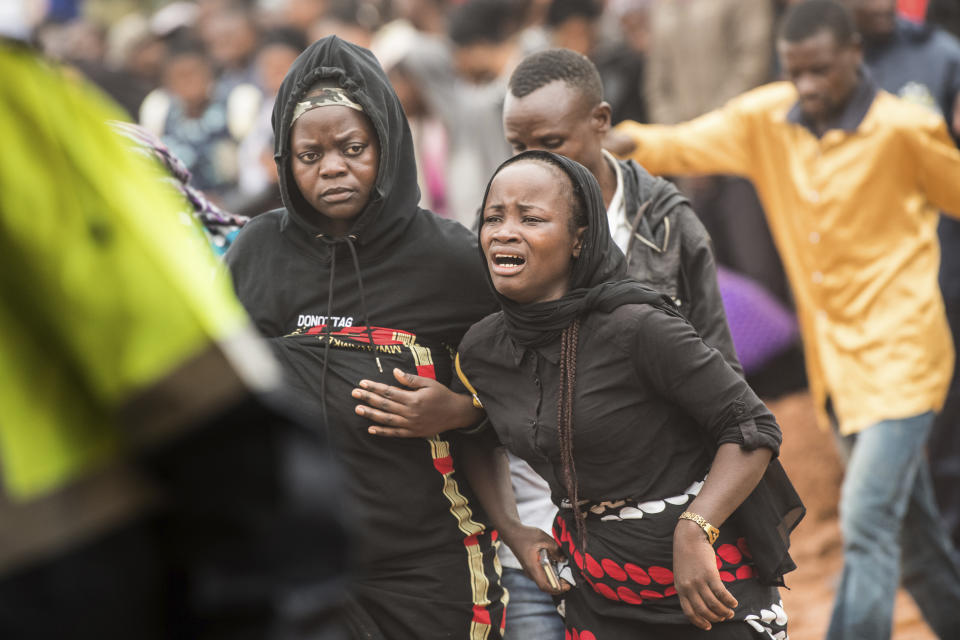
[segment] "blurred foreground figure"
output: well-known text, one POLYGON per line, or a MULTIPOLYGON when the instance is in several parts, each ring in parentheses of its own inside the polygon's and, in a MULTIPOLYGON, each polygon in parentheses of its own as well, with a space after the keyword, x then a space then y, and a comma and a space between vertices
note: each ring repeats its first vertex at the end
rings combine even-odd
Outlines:
POLYGON ((344 541, 335 516, 336 475, 319 432, 302 426, 275 409, 278 371, 251 329, 184 198, 147 167, 104 122, 119 115, 97 95, 55 69, 22 44, 0 38, 0 134, 5 142, 0 159, 0 466, 0 636, 4 638, 341 638, 336 620, 344 541))

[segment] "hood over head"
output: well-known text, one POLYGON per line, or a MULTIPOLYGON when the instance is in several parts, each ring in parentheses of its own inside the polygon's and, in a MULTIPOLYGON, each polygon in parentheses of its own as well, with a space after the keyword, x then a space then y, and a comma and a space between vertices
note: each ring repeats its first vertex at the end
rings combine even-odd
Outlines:
POLYGON ((332 35, 314 43, 299 56, 288 71, 279 91, 272 117, 272 123, 275 135, 275 154, 282 200, 295 224, 315 237, 322 232, 318 222, 321 216, 303 197, 294 179, 291 167, 290 135, 296 106, 316 83, 322 80, 334 83, 345 91, 351 99, 363 107, 363 112, 371 121, 378 137, 380 153, 378 175, 368 203, 354 221, 349 233, 359 247, 369 246, 376 240, 388 240, 392 230, 401 230, 417 210, 420 198, 411 132, 400 103, 383 69, 370 51, 332 35))
POLYGON ((622 304, 652 304, 678 315, 669 299, 636 281, 627 279, 625 257, 610 236, 606 211, 599 184, 591 172, 579 163, 564 156, 541 150, 529 150, 512 157, 499 166, 488 183, 483 200, 478 228, 478 237, 483 225, 483 213, 493 180, 503 168, 517 162, 532 160, 549 163, 559 168, 570 178, 575 194, 584 207, 588 225, 583 235, 579 257, 574 260, 571 271, 569 291, 560 299, 554 301, 520 304, 502 295, 494 287, 481 242, 480 252, 489 283, 501 305, 508 334, 519 344, 530 347, 542 346, 558 338, 561 332, 576 318, 594 310, 609 312, 622 304))
MULTIPOLYGON (((621 280, 625 275, 626 268, 624 254, 618 249, 610 236, 606 211, 599 185, 589 170, 575 161, 564 156, 541 150, 529 150, 513 156, 502 163, 495 171, 488 182, 481 205, 478 226, 478 238, 483 226, 483 214, 492 184, 497 175, 506 167, 521 161, 541 161, 558 168, 570 178, 574 195, 582 204, 587 221, 587 225, 582 238, 580 257, 573 261, 570 286, 571 290, 588 288, 609 281, 621 280)), ((481 244, 480 251, 489 284, 493 287, 493 283, 481 244)), ((502 301, 513 302, 497 293, 497 297, 502 301)))

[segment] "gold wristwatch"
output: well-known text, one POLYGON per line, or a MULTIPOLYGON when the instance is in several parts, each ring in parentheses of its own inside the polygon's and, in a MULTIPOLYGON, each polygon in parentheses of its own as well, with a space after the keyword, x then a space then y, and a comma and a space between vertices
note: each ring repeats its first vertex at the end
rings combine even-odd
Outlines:
POLYGON ((719 529, 715 527, 708 522, 700 515, 689 511, 685 511, 680 515, 678 519, 682 519, 691 520, 702 528, 710 544, 713 545, 716 541, 719 535, 719 529))

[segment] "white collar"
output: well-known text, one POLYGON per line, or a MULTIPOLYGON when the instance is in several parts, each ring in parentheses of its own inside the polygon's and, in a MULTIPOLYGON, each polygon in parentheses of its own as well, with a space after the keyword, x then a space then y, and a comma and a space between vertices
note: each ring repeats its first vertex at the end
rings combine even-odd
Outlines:
POLYGON ((607 161, 614 169, 616 177, 616 188, 607 210, 607 214, 610 233, 616 244, 625 252, 629 240, 631 228, 627 220, 624 196, 624 185, 623 174, 619 163, 614 156, 604 149, 602 153, 607 161))

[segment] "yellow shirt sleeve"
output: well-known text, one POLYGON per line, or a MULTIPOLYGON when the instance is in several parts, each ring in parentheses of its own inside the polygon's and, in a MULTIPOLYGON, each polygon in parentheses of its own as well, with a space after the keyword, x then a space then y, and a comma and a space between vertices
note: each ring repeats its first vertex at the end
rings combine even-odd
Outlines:
POLYGON ((635 149, 629 156, 653 174, 660 175, 726 174, 750 177, 753 171, 751 148, 751 94, 746 94, 729 102, 726 106, 684 123, 673 125, 645 125, 627 120, 617 125, 615 131, 627 135, 635 144, 635 149))
POLYGON ((948 132, 944 120, 936 114, 924 114, 922 125, 904 128, 903 132, 908 138, 913 162, 911 163, 917 172, 917 179, 921 189, 932 204, 941 211, 956 218, 960 218, 960 152, 948 132))

